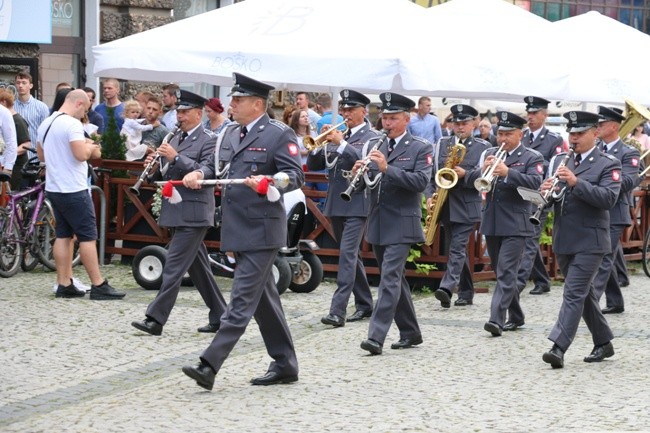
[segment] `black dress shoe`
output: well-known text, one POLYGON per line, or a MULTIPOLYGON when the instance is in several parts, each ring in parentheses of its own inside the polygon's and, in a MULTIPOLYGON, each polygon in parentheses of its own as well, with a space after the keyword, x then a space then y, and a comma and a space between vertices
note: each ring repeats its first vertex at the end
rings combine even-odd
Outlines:
POLYGON ((383 349, 381 344, 376 341, 371 339, 367 339, 362 342, 360 346, 362 349, 368 351, 372 355, 381 355, 383 349))
POLYGON ((509 321, 507 322, 506 322, 503 328, 503 331, 514 331, 518 329, 520 327, 524 325, 524 323, 516 323, 509 321))
POLYGON ((219 330, 220 326, 220 324, 219 323, 215 324, 210 323, 210 324, 197 328, 197 332, 202 333, 215 333, 219 330))
POLYGON ((629 284, 629 280, 625 280, 627 281, 619 281, 619 286, 622 287, 628 287, 630 283, 629 284))
POLYGON ((160 336, 162 332, 163 326, 159 323, 152 319, 148 317, 141 321, 135 321, 131 323, 132 326, 138 329, 151 335, 160 336))
POLYGON ((269 371, 263 376, 251 379, 251 385, 259 385, 263 386, 279 384, 287 384, 292 383, 298 381, 298 375, 283 375, 279 373, 273 371, 269 371))
POLYGON ((330 325, 336 327, 343 327, 345 324, 345 319, 342 317, 336 315, 330 314, 328 314, 328 315, 321 318, 321 323, 328 325, 330 325))
POLYGON ((356 310, 352 315, 348 317, 346 321, 349 322, 354 322, 363 320, 364 318, 368 318, 372 316, 372 311, 366 311, 356 310))
POLYGON ((442 288, 438 288, 434 293, 435 298, 440 301, 441 306, 444 308, 450 308, 451 302, 451 293, 445 289, 442 288))
POLYGON ((210 366, 200 363, 195 366, 186 366, 182 367, 183 373, 196 381, 199 386, 203 388, 208 390, 212 390, 216 374, 214 370, 210 366))
POLYGON ((546 286, 542 286, 536 285, 535 286, 529 293, 533 295, 539 295, 541 294, 550 292, 550 287, 546 286))
POLYGON ((601 310, 603 314, 619 314, 624 312, 624 307, 622 306, 610 306, 612 307, 607 307, 601 310))
POLYGON ((470 299, 458 298, 454 303, 455 306, 464 306, 473 305, 473 300, 470 299))
POLYGON ((593 362, 600 362, 607 358, 613 356, 615 352, 613 346, 611 342, 601 345, 595 346, 590 355, 584 358, 584 362, 592 363, 593 362))
POLYGON ((391 349, 404 349, 411 348, 420 344, 422 344, 423 341, 421 336, 414 336, 416 337, 409 338, 405 338, 401 339, 397 342, 391 345, 391 349))
POLYGON ((555 369, 563 368, 564 364, 563 358, 564 352, 560 347, 554 344, 552 348, 547 352, 544 353, 542 358, 544 362, 548 363, 555 369))
POLYGON ((488 321, 484 325, 484 330, 491 333, 493 337, 501 336, 502 334, 502 330, 500 326, 496 323, 488 321))

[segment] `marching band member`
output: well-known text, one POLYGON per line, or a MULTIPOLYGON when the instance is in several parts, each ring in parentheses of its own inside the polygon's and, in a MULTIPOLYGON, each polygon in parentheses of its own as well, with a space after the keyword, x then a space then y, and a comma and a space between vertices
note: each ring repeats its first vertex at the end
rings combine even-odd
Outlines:
POLYGON ((282 201, 271 202, 256 191, 264 176, 284 172, 289 176, 288 191, 301 187, 304 181, 296 135, 291 128, 280 122, 269 118, 267 111, 267 100, 273 87, 238 73, 234 73, 231 106, 233 119, 238 123, 228 126, 222 133, 223 139, 212 158, 197 170, 187 174, 182 182, 189 188, 200 188, 199 180, 214 178, 217 172, 223 170, 232 179, 245 179, 244 185, 227 185, 222 191, 222 213, 221 246, 224 251, 234 251, 237 264, 232 285, 230 302, 221 318, 220 328, 213 340, 201 355, 199 365, 183 367, 183 372, 205 389, 212 389, 216 375, 254 317, 258 325, 268 353, 273 359, 265 375, 250 380, 253 385, 271 385, 298 381, 298 363, 291 335, 272 274, 272 266, 278 251, 287 242, 287 219, 282 201))
POLYGON ((525 246, 526 239, 534 234, 533 224, 528 221, 533 207, 518 194, 517 187, 521 186, 537 190, 541 183, 544 170, 543 156, 538 152, 521 145, 522 129, 527 120, 509 112, 503 111, 495 113, 498 119, 497 142, 503 145, 504 158, 499 161, 494 155, 496 148, 487 149, 482 170, 475 170, 470 173, 468 181, 473 182, 492 168, 495 176, 492 186, 486 197, 481 226, 481 233, 485 234, 488 251, 497 280, 491 303, 491 311, 489 320, 483 328, 494 336, 500 336, 503 330, 513 330, 524 324, 524 315, 519 304, 519 291, 517 287, 517 272, 525 246), (506 314, 510 305, 510 322, 505 323, 506 314))
POLYGON ((330 219, 339 250, 339 257, 337 279, 337 288, 332 298, 329 314, 321 318, 321 323, 341 328, 347 322, 358 321, 371 316, 373 307, 373 300, 359 248, 365 230, 369 207, 369 191, 352 192, 350 201, 344 201, 340 194, 348 188, 348 181, 343 172, 349 171, 360 157, 363 145, 370 139, 377 137, 377 133, 366 119, 366 107, 371 101, 364 95, 351 89, 343 89, 340 93, 339 111, 347 123, 348 131, 344 134, 340 129, 334 129, 326 138, 329 143, 326 149, 321 148, 310 153, 307 160, 308 169, 312 171, 324 170, 333 163, 329 171, 329 185, 323 214, 330 219), (355 300, 355 311, 346 321, 346 310, 349 299, 353 292, 355 300))
MULTIPOLYGON (((387 92, 380 95, 383 127, 387 135, 378 148, 364 151, 364 157, 372 161, 368 175, 360 184, 360 188, 367 187, 367 182, 377 181, 371 192, 370 212, 368 219, 367 241, 371 243, 381 273, 377 302, 370 320, 368 338, 361 343, 361 348, 373 355, 382 354, 384 341, 394 319, 400 332, 399 341, 391 345, 391 349, 409 348, 422 343, 422 337, 415 313, 408 283, 405 277, 405 264, 412 244, 424 241, 421 219, 422 194, 430 180, 432 167, 432 144, 413 136, 406 130, 410 119, 409 111, 416 105, 413 101, 399 94, 387 92)), ((355 174, 365 169, 366 161, 356 161, 353 170, 355 174)))
POLYGON ((599 147, 601 151, 615 157, 620 161, 622 166, 621 175, 621 189, 617 201, 613 208, 609 210, 610 218, 610 236, 612 251, 604 256, 596 277, 594 281, 594 290, 599 301, 604 292, 606 296, 606 307, 601 311, 605 314, 616 314, 624 312, 624 300, 614 262, 620 243, 621 235, 624 229, 632 223, 630 208, 633 204, 632 192, 641 182, 639 171, 641 162, 639 150, 623 143, 618 134, 619 128, 625 117, 617 111, 611 108, 599 106, 598 111, 600 118, 597 132, 598 136, 602 141, 599 147))
MULTIPOLYGON (((458 183, 451 188, 441 210, 440 217, 445 238, 445 249, 448 251, 446 269, 440 282, 440 287, 433 293, 444 309, 450 307, 453 290, 458 287, 458 298, 453 304, 457 306, 464 306, 473 304, 474 289, 471 270, 467 256, 467 245, 476 223, 481 221, 481 196, 466 177, 466 171, 476 169, 483 152, 490 147, 489 143, 472 135, 474 120, 478 115, 478 111, 469 105, 457 104, 451 107, 451 119, 454 135, 440 139, 434 152, 434 172, 446 166, 449 149, 456 144, 462 144, 467 150, 460 164, 452 168, 458 176, 458 183)), ((431 197, 437 188, 434 175, 425 192, 428 208, 431 201, 431 197)))
MULTIPOLYGON (((569 142, 574 149, 574 155, 564 167, 556 169, 557 157, 551 165, 548 173, 556 173, 558 180, 565 184, 564 194, 560 193, 554 205, 553 247, 562 273, 565 277, 563 299, 558 318, 548 338, 553 342, 552 348, 543 354, 542 360, 555 368, 562 368, 564 364, 564 355, 575 337, 581 317, 585 320, 595 346, 590 355, 584 358, 584 362, 598 362, 615 354, 612 343, 613 335, 602 312, 592 283, 604 255, 611 253, 610 224, 610 209, 615 205, 621 186, 621 163, 615 157, 602 152, 595 147, 599 118, 598 114, 580 111, 573 111, 563 114, 568 121, 569 142)), ((553 186, 553 180, 550 176, 542 185, 542 192, 548 191, 553 186)))

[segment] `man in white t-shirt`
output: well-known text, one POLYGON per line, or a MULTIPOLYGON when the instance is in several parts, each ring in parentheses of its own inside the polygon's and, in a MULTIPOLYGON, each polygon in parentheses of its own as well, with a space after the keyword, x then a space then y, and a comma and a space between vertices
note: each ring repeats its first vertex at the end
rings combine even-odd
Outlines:
POLYGON ((84 137, 83 125, 80 121, 90 107, 88 95, 81 88, 68 93, 62 106, 43 122, 38 129, 37 148, 39 159, 47 163, 46 178, 46 194, 52 205, 56 222, 56 237, 53 250, 57 271, 57 288, 55 296, 64 298, 83 297, 86 292, 73 285, 72 276, 73 238, 77 237, 82 262, 91 280, 90 299, 97 300, 122 299, 126 294, 117 292, 101 275, 96 247, 97 231, 93 204, 88 190, 87 177, 88 170, 87 161, 92 158, 101 158, 101 151, 99 145, 84 137))

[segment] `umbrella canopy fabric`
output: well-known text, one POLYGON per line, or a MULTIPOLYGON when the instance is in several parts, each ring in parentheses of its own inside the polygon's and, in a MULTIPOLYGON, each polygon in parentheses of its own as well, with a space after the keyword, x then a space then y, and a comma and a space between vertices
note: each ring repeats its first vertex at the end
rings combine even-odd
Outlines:
POLYGON ((552 99, 563 99, 567 90, 569 71, 551 56, 541 58, 532 49, 532 41, 544 40, 552 46, 555 39, 552 23, 515 5, 499 0, 454 0, 425 10, 427 25, 421 32, 436 49, 430 56, 423 56, 414 63, 406 63, 404 68, 425 74, 412 82, 426 82, 426 90, 429 95, 461 98, 518 100, 527 95, 537 95, 552 99), (434 41, 442 41, 437 46, 434 41))
POLYGON ((552 24, 555 33, 562 41, 562 62, 570 69, 569 85, 565 99, 578 101, 622 104, 626 98, 650 106, 650 88, 647 71, 644 66, 643 56, 650 51, 650 36, 618 21, 591 10, 591 12, 557 21, 552 24))
POLYGON ((345 87, 366 91, 402 90, 404 86, 423 87, 423 83, 415 82, 399 59, 409 41, 408 27, 421 20, 423 8, 407 0, 248 0, 104 44, 93 47, 95 59, 94 74, 100 76, 145 81, 168 82, 201 82, 224 86, 232 85, 232 72, 239 72, 274 85, 279 89, 297 88, 308 91, 333 91, 345 87), (373 34, 372 29, 384 29, 373 34))

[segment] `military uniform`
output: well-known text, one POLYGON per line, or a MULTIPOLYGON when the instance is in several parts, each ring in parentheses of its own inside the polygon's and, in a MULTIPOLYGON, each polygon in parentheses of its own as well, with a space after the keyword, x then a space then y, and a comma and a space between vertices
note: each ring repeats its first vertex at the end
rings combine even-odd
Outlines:
MULTIPOLYGON (((581 162, 576 166, 577 154, 569 159, 567 166, 577 178, 576 186, 566 188, 565 196, 554 204, 553 248, 562 272, 565 277, 563 299, 558 318, 548 337, 554 344, 553 348, 544 354, 543 359, 555 368, 561 368, 563 364, 563 356, 573 340, 582 316, 592 336, 595 347, 610 345, 613 334, 601 312, 592 283, 604 255, 611 252, 611 241, 609 233, 610 221, 610 208, 615 205, 621 186, 621 163, 614 157, 603 153, 595 147, 580 156, 581 162)), ((599 117, 593 113, 572 111, 564 115, 569 121, 568 132, 581 132, 596 126, 599 117)), ((550 166, 554 173, 560 158, 556 158, 550 166)), ((613 355, 613 347, 611 353, 605 357, 613 355)))
MULTIPOLYGON (((273 359, 264 378, 253 379, 253 384, 264 385, 297 380, 298 364, 293 343, 271 272, 276 253, 287 242, 287 219, 282 201, 273 202, 244 185, 230 184, 223 187, 221 202, 222 212, 221 249, 234 252, 237 263, 232 287, 230 303, 221 319, 221 327, 210 345, 200 356, 202 363, 196 368, 186 367, 183 371, 205 387, 194 374, 205 373, 207 364, 216 374, 245 330, 250 320, 253 316, 258 324, 268 353, 273 359)), ((224 170, 228 179, 241 179, 257 175, 273 175, 281 171, 289 175, 288 191, 301 187, 304 181, 296 135, 289 127, 264 115, 246 125, 233 124, 228 126, 214 158, 201 168, 205 179, 214 178, 217 170, 224 170)), ((254 96, 266 99, 272 87, 236 73, 232 96, 254 96)))
MULTIPOLYGON (((350 201, 344 201, 340 194, 348 189, 349 181, 343 175, 345 171, 350 171, 360 156, 364 143, 378 135, 367 120, 347 133, 351 134, 340 145, 328 144, 326 150, 321 149, 308 155, 307 168, 312 171, 324 170, 328 164, 333 164, 329 170, 329 186, 323 214, 329 217, 339 248, 339 257, 337 279, 337 288, 333 296, 329 312, 337 323, 346 317, 346 310, 350 295, 354 293, 356 316, 367 317, 372 313, 373 301, 359 247, 365 230, 369 206, 369 191, 356 191, 352 193, 350 201)), ((370 102, 368 98, 357 92, 346 89, 341 92, 340 106, 345 107, 362 107, 370 102)), ((323 323, 331 324, 328 319, 324 318, 323 323)))
MULTIPOLYGON (((548 211, 544 210, 540 217, 540 225, 534 226, 535 234, 526 239, 526 245, 517 276, 519 290, 522 291, 526 285, 528 280, 532 280, 535 286, 531 293, 538 294, 550 291, 550 277, 546 269, 542 256, 539 243, 540 236, 545 227, 548 211)), ((528 129, 524 130, 522 144, 541 153, 544 159, 544 172, 548 174, 548 164, 552 157, 564 151, 564 140, 560 135, 543 126, 536 134, 528 129)), ((528 96, 524 98, 527 112, 534 112, 547 109, 550 101, 536 96, 528 96)))
MULTIPOLYGON (((160 226, 172 229, 172 234, 163 271, 161 287, 156 297, 147 308, 146 317, 164 326, 177 299, 183 275, 188 271, 191 278, 209 309, 209 324, 216 329, 225 310, 226 303, 216 284, 209 262, 206 248, 203 241, 208 228, 214 225, 214 213, 215 209, 214 192, 213 187, 196 190, 180 187, 176 189, 183 200, 179 203, 173 204, 164 198, 158 222, 160 226)), ((186 174, 199 168, 201 164, 206 163, 214 152, 216 137, 199 123, 186 138, 182 138, 185 133, 177 132, 169 143, 179 153, 171 163, 164 159, 153 179, 172 180, 180 180, 186 174)), ((184 109, 203 107, 204 99, 198 95, 182 90, 179 95, 179 108, 184 109)), ((136 323, 132 324, 139 329, 147 331, 136 323)))
MULTIPOLYGON (((610 236, 612 252, 605 254, 594 281, 594 287, 597 298, 599 301, 604 292, 606 296, 606 312, 622 312, 624 308, 624 301, 614 263, 614 259, 620 245, 620 240, 623 230, 632 223, 630 211, 632 204, 632 192, 640 183, 639 169, 641 164, 639 151, 631 146, 625 145, 620 139, 612 143, 608 144, 600 142, 598 149, 620 160, 622 165, 621 176, 621 186, 618 198, 613 208, 609 210, 610 216, 610 236)), ((604 118, 600 121, 610 121, 620 122, 624 121, 624 116, 610 108, 599 106, 599 114, 604 118)))
MULTIPOLYGON (((425 241, 421 221, 422 194, 430 180, 432 167, 432 145, 423 139, 413 137, 406 130, 389 155, 388 149, 391 140, 387 138, 382 142, 379 150, 385 154, 388 165, 387 170, 371 191, 370 209, 366 239, 372 246, 381 274, 377 302, 370 321, 367 340, 362 343, 361 347, 375 354, 380 352, 391 324, 394 319, 400 332, 400 340, 409 343, 400 347, 408 347, 422 342, 421 335, 404 270, 411 244, 425 241)), ((416 104, 407 98, 393 93, 381 93, 383 113, 407 112, 416 104)), ((375 180, 379 173, 375 163, 370 163, 370 176, 375 180)), ((369 144, 365 147, 370 148, 375 144, 369 144)))
MULTIPOLYGON (((506 156, 504 163, 509 169, 507 178, 498 177, 486 197, 481 226, 481 231, 485 236, 492 267, 496 273, 497 283, 492 297, 490 317, 484 328, 494 335, 500 335, 506 321, 506 312, 510 306, 510 321, 518 325, 524 324, 524 315, 519 304, 519 293, 516 280, 517 272, 525 245, 525 239, 534 235, 534 227, 528 220, 533 211, 530 203, 522 199, 517 190, 520 186, 532 189, 538 189, 542 181, 543 169, 543 156, 538 152, 520 145, 506 156)), ((497 112, 499 130, 521 129, 526 120, 510 112, 497 112)), ((472 183, 482 174, 479 168, 469 174, 468 181, 472 183)), ((495 154, 497 148, 486 150, 486 156, 495 154)))
MULTIPOLYGON (((473 273, 469 266, 469 261, 467 255, 467 246, 470 236, 474 231, 475 224, 481 220, 481 196, 465 175, 453 188, 448 190, 447 198, 441 210, 440 220, 445 238, 445 247, 448 257, 445 271, 436 294, 443 307, 450 307, 449 300, 454 289, 458 287, 458 299, 469 303, 473 303, 474 289, 472 278, 473 273)), ((465 155, 459 166, 467 171, 477 170, 482 153, 490 147, 489 143, 477 137, 470 136, 461 143, 465 148, 465 155)), ((435 181, 435 173, 446 165, 449 151, 458 141, 457 137, 444 137, 436 144, 434 154, 434 173, 425 193, 428 199, 438 188, 435 181)), ((451 122, 467 121, 477 116, 478 112, 472 106, 457 104, 451 107, 452 117, 451 122)))

